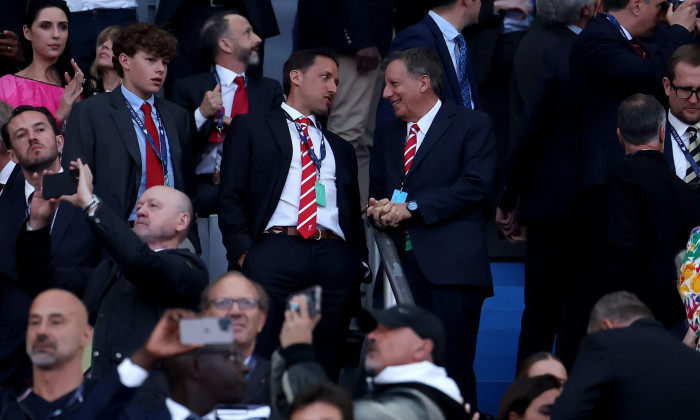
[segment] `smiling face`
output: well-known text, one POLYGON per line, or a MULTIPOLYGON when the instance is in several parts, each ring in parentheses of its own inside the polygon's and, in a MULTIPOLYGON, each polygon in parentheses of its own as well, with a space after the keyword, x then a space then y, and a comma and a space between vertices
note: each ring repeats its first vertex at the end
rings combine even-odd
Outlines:
POLYGON ((416 122, 424 115, 422 94, 427 87, 422 77, 417 78, 410 74, 403 60, 397 59, 387 65, 385 73, 385 87, 383 93, 383 97, 391 102, 396 117, 406 122, 416 122))
POLYGON ((40 56, 54 61, 58 59, 65 49, 68 37, 68 19, 64 12, 60 9, 55 7, 49 7, 41 10, 34 21, 32 22, 31 27, 24 26, 23 31, 25 38, 31 42, 33 53, 40 56))
POLYGON ((688 63, 680 61, 675 68, 675 75, 672 81, 667 78, 663 79, 664 88, 665 92, 669 99, 669 105, 671 113, 685 124, 694 125, 700 121, 700 101, 696 94, 692 94, 688 99, 679 99, 671 84, 680 89, 681 95, 683 89, 700 89, 700 66, 694 66, 688 63))
POLYGON ((63 136, 55 134, 51 125, 45 115, 37 111, 25 111, 11 118, 7 126, 12 148, 10 153, 23 169, 29 173, 40 172, 46 169, 57 169, 56 166, 60 166, 59 155, 63 147, 63 136))
POLYGON ((146 100, 152 95, 158 93, 166 78, 169 59, 160 57, 149 52, 139 50, 131 57, 123 53, 118 58, 124 73, 124 86, 142 99, 146 100))

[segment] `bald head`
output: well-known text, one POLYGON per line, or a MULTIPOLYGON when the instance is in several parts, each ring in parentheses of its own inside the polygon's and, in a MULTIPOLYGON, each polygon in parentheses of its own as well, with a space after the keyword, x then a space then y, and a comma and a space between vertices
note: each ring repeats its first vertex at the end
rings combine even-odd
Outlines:
POLYGON ((194 217, 193 209, 190 199, 182 192, 166 186, 155 186, 146 190, 136 204, 137 217, 134 223, 134 232, 153 249, 160 249, 177 248, 186 236, 191 222, 194 217))
POLYGON ((88 322, 87 310, 81 300, 68 291, 56 289, 50 289, 38 295, 32 304, 30 309, 26 340, 26 351, 35 367, 46 369, 56 368, 68 363, 77 363, 79 367, 83 351, 92 338, 92 330, 88 322))

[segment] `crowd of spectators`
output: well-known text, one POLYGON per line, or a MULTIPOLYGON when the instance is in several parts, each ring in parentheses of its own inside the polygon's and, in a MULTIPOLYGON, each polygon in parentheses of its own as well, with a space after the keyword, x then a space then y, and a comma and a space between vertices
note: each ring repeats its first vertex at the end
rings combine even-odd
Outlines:
POLYGON ((152 23, 137 21, 137 0, 15 0, 3 10, 0 47, 0 419, 223 419, 241 415, 250 419, 502 419, 693 418, 693 390, 700 385, 698 252, 700 241, 700 20, 694 0, 433 0, 412 3, 390 0, 299 0, 293 33, 294 49, 281 70, 281 82, 262 76, 265 40, 280 33, 270 0, 160 0, 152 23), (493 220, 507 242, 525 242, 525 294, 514 382, 508 387, 494 416, 478 409, 474 367, 482 306, 494 293, 487 238, 493 220), (380 271, 398 268, 370 266, 373 231, 391 238, 413 300, 382 309, 380 271), (229 271, 210 282, 196 221, 216 214, 229 271), (211 342, 205 326, 193 344, 183 326, 216 319, 230 343, 211 342), (361 304, 361 293, 375 294, 375 307, 361 304))

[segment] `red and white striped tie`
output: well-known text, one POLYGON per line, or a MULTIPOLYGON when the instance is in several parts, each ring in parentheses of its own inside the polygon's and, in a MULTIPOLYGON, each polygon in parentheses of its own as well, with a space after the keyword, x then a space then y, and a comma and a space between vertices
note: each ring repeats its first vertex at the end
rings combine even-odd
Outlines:
POLYGON ((308 132, 308 126, 314 123, 308 118, 301 117, 296 120, 300 125, 308 141, 308 147, 300 138, 301 150, 301 159, 302 167, 300 197, 297 228, 298 232, 306 239, 313 235, 316 229, 316 224, 317 206, 315 189, 316 175, 316 168, 310 156, 309 149, 313 147, 312 141, 308 132))
POLYGON ((416 154, 417 146, 417 133, 419 130, 419 126, 414 123, 411 127, 405 147, 404 156, 404 167, 405 175, 409 170, 413 160, 416 154))

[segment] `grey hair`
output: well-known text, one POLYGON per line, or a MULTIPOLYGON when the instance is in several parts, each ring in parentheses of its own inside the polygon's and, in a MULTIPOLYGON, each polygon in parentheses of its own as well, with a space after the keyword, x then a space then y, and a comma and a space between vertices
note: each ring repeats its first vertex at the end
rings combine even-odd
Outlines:
POLYGON ((537 14, 542 17, 545 21, 552 23, 558 23, 567 24, 577 20, 580 16, 580 12, 583 7, 587 5, 593 4, 596 0, 537 0, 537 14))
POLYGON ((591 311, 588 327, 588 333, 597 331, 604 320, 614 321, 621 324, 630 324, 638 319, 647 318, 654 319, 652 312, 638 297, 631 293, 626 291, 618 291, 606 295, 599 299, 591 311))
POLYGON ((385 70, 392 61, 397 60, 403 61, 406 66, 408 72, 413 78, 417 79, 424 75, 429 77, 432 90, 438 97, 442 92, 443 75, 442 77, 443 69, 442 64, 438 56, 434 51, 424 48, 415 47, 404 50, 394 51, 385 59, 382 65, 382 70, 385 70))

